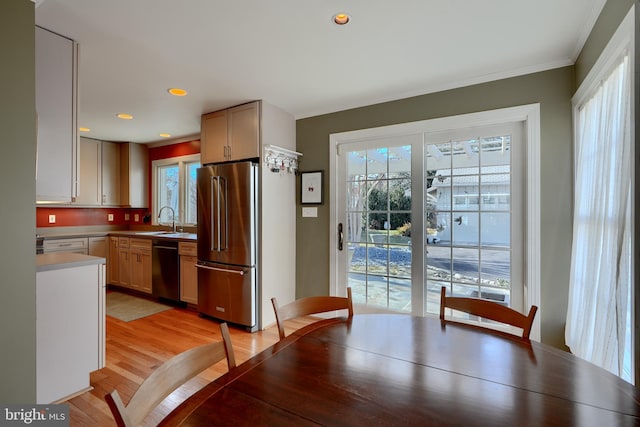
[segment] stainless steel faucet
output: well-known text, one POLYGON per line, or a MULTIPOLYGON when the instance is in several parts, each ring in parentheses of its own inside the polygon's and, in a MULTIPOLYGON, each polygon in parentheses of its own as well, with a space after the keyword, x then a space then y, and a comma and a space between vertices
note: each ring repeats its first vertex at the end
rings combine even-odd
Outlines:
POLYGON ((163 211, 166 208, 170 210, 172 215, 172 229, 173 233, 176 233, 175 214, 175 213, 174 209, 170 206, 167 205, 160 208, 158 216, 158 219, 160 219, 163 211))

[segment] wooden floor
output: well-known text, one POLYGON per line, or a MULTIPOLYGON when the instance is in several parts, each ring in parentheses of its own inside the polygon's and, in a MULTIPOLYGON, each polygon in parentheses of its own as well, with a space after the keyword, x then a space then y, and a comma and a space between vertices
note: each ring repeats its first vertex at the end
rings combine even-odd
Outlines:
MULTIPOLYGON (((170 357, 195 346, 222 340, 218 323, 210 319, 202 318, 196 312, 186 309, 175 308, 157 314, 129 322, 125 322, 106 316, 106 367, 91 374, 91 384, 93 390, 69 400, 71 426, 110 426, 116 425, 103 396, 116 388, 126 405, 142 381, 161 364, 170 357)), ((143 426, 154 426, 182 401, 209 382, 227 371, 226 362, 223 361, 194 378, 165 399, 145 420, 143 426)), ((250 333, 231 327, 230 332, 237 363, 239 364, 273 344, 278 340, 277 328, 272 327, 264 331, 250 333)), ((290 324, 293 329, 310 323, 311 319, 302 319, 290 324)))

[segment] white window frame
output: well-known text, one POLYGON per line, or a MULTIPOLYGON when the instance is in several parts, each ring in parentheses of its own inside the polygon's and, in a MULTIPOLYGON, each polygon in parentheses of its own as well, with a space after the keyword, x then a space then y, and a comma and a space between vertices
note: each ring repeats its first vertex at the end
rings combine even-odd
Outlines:
MULTIPOLYGON (((527 242, 525 250, 524 303, 525 307, 536 304, 539 308, 539 313, 534 322, 530 336, 532 340, 540 341, 541 333, 541 319, 544 311, 541 304, 541 231, 540 190, 541 171, 540 166, 540 103, 532 104, 409 123, 331 134, 329 148, 330 171, 329 175, 330 187, 330 194, 337 195, 338 169, 338 151, 341 144, 365 139, 378 138, 388 135, 411 134, 423 132, 440 132, 448 130, 520 121, 524 122, 523 136, 526 140, 526 196, 527 216, 524 223, 527 242)), ((337 250, 330 256, 330 295, 343 295, 345 284, 339 280, 338 261, 339 254, 337 250)), ((336 200, 332 200, 332 208, 330 216, 330 248, 338 248, 338 233, 332 231, 337 230, 338 204, 336 200)))
MULTIPOLYGON (((201 163, 200 154, 188 155, 156 160, 152 161, 152 190, 153 194, 152 201, 152 225, 161 225, 158 221, 158 214, 161 206, 158 206, 159 197, 158 192, 158 182, 157 175, 159 167, 173 166, 177 165, 179 169, 179 190, 178 211, 174 213, 176 214, 175 223, 184 226, 195 226, 195 223, 188 223, 185 221, 187 184, 187 164, 194 163, 201 163)), ((167 225, 163 223, 162 225, 167 225)))

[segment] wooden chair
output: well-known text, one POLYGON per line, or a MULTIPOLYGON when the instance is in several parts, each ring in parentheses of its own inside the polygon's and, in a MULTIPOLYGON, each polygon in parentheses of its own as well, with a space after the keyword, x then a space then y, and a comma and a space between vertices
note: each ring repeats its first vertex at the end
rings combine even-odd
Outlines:
POLYGON ((106 395, 105 398, 118 426, 124 426, 128 427, 139 426, 146 416, 165 398, 184 383, 209 367, 226 358, 229 371, 236 366, 235 358, 230 338, 228 327, 226 323, 222 323, 220 327, 223 341, 204 345, 187 350, 173 357, 165 362, 143 381, 130 400, 126 408, 116 390, 106 395))
POLYGON ((299 299, 283 306, 279 308, 276 298, 271 299, 275 314, 280 337, 281 341, 285 336, 284 321, 297 317, 326 312, 347 309, 350 317, 353 317, 353 309, 351 288, 347 287, 347 297, 323 296, 316 296, 299 299))
POLYGON ((528 340, 538 306, 532 305, 527 316, 517 311, 510 308, 494 302, 476 298, 450 297, 446 297, 446 287, 441 287, 440 314, 440 320, 445 321, 445 307, 464 312, 503 323, 518 327, 523 329, 522 338, 528 340))

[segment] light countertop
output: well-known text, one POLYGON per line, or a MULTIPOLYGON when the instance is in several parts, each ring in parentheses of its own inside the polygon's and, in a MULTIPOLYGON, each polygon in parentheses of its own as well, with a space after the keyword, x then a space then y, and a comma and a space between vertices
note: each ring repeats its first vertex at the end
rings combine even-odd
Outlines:
POLYGON ((90 256, 76 253, 54 252, 52 253, 42 254, 36 255, 36 272, 48 271, 71 268, 89 265, 102 264, 106 264, 106 259, 102 257, 90 256))

